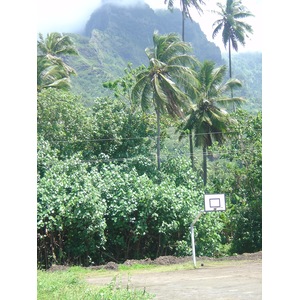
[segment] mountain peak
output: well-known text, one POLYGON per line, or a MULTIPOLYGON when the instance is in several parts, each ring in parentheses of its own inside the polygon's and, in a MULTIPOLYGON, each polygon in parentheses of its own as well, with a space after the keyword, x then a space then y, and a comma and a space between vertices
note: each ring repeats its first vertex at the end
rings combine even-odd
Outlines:
MULTIPOLYGON (((146 56, 143 49, 152 46, 153 31, 157 30, 161 34, 166 34, 171 32, 175 32, 181 35, 181 13, 178 9, 171 12, 167 10, 161 10, 155 11, 148 6, 143 0, 130 0, 121 2, 114 0, 106 0, 101 7, 94 11, 86 25, 85 31, 85 35, 92 37, 94 30, 100 30, 104 35, 109 37, 123 59, 132 62, 135 66, 146 62, 146 56)), ((208 41, 205 35, 198 24, 186 18, 185 23, 185 40, 191 43, 193 47, 195 55, 201 60, 208 59, 213 60, 218 64, 222 64, 221 50, 213 43, 208 41)))

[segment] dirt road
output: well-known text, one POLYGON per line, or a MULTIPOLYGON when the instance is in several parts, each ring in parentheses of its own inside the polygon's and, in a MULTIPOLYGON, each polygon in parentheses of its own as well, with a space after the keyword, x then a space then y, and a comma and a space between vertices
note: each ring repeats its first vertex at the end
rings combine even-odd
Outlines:
MULTIPOLYGON (((171 271, 172 272, 134 272, 127 274, 123 273, 117 277, 121 284, 125 286, 129 285, 132 288, 140 289, 156 295, 154 299, 175 300, 196 299, 207 300, 211 300, 262 299, 262 259, 256 259, 254 260, 230 260, 214 262, 208 261, 202 266, 196 269, 171 271)), ((115 275, 120 274, 117 270, 114 275, 89 278, 87 279, 90 284, 103 285, 110 283, 115 275)))

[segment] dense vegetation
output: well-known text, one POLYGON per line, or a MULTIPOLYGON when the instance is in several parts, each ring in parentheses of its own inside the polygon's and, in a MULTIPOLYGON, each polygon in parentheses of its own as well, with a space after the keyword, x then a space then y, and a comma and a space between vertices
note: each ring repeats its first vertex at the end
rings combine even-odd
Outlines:
MULTIPOLYGON (((242 82, 243 86, 240 91, 240 95, 247 99, 247 103, 242 107, 246 110, 250 112, 257 112, 262 110, 262 53, 258 52, 246 52, 246 53, 233 54, 232 65, 232 72, 234 77, 238 78, 242 82)), ((228 58, 224 57, 226 63, 228 58)))
MULTIPOLYGON (((262 145, 261 136, 262 116, 260 110, 248 111, 242 107, 234 112, 223 105, 228 99, 228 94, 221 88, 226 80, 222 73, 211 89, 204 89, 204 78, 195 76, 195 91, 180 81, 178 76, 171 77, 171 70, 175 70, 174 56, 164 60, 171 35, 154 35, 154 42, 162 47, 161 55, 153 56, 152 48, 146 50, 149 60, 149 67, 128 65, 121 76, 112 77, 113 72, 97 87, 104 91, 102 96, 96 97, 87 105, 87 99, 72 90, 49 84, 49 79, 61 80, 62 72, 54 73, 62 65, 60 60, 47 61, 37 74, 49 74, 47 84, 38 90, 37 104, 38 120, 38 185, 37 196, 38 266, 46 269, 53 264, 74 264, 83 265, 98 264, 111 260, 121 262, 129 258, 153 258, 163 255, 191 255, 189 226, 196 215, 204 208, 203 198, 205 193, 225 193, 227 210, 222 212, 204 214, 195 226, 196 255, 219 256, 261 250, 262 243, 261 220, 262 198, 261 187, 262 145), (182 134, 182 123, 190 113, 190 108, 196 105, 202 114, 195 124, 199 130, 193 140, 195 150, 193 156, 195 165, 191 165, 188 135, 182 134), (147 73, 156 81, 159 76, 163 76, 152 92, 152 80, 141 86, 141 80, 148 80, 147 73), (160 127, 159 137, 161 166, 157 169, 157 133, 158 123, 160 127), (204 139, 198 143, 200 134, 205 134, 209 142, 204 139), (160 72, 154 74, 158 69, 152 64, 154 57, 160 72), (179 101, 186 101, 189 108, 184 108, 179 101), (222 131, 222 139, 214 138, 221 135, 214 128, 222 131), (204 144, 206 151, 204 156, 201 148, 204 144), (202 164, 207 157, 205 169, 202 164)), ((182 65, 192 77, 206 64, 194 58, 195 66, 182 65)), ((79 48, 77 65, 72 65, 80 78, 80 66, 84 69, 86 64, 79 65, 83 57, 79 48)), ((66 47, 61 47, 65 64, 70 62, 67 50, 71 46, 68 39, 66 47)), ((207 77, 214 76, 222 69, 211 63, 207 77)), ((102 63, 88 62, 90 68, 97 68, 102 72, 102 63)), ((73 81, 70 73, 64 72, 65 78, 73 81)), ((119 58, 115 58, 111 66, 118 65, 119 58)), ((41 57, 46 60, 48 49, 41 57)), ((66 43, 58 36, 60 43, 66 43)), ((84 36, 81 41, 89 41, 84 36)), ((183 46, 179 40, 178 47, 183 46)), ((236 89, 235 94, 242 93, 236 89)), ((46 38, 40 45, 47 42, 46 38)))
POLYGON ((190 238, 188 229, 192 219, 203 206, 203 196, 205 192, 215 193, 221 192, 226 194, 227 211, 223 213, 205 214, 197 225, 197 254, 206 255, 221 255, 255 251, 261 249, 261 114, 251 115, 242 111, 236 112, 240 123, 232 129, 235 142, 228 143, 214 152, 217 158, 209 162, 208 183, 206 189, 199 174, 200 157, 195 155, 197 171, 193 171, 190 164, 187 145, 181 145, 176 142, 176 136, 167 137, 167 131, 163 135, 163 145, 170 138, 173 146, 172 153, 164 148, 161 172, 156 171, 155 155, 153 139, 154 120, 141 112, 134 116, 119 108, 125 104, 119 99, 98 99, 92 112, 82 105, 79 98, 70 93, 48 89, 38 95, 38 112, 39 116, 38 131, 38 234, 39 264, 49 266, 52 262, 61 263, 96 264, 113 259, 120 261, 129 258, 155 257, 163 254, 190 255, 190 238), (98 118, 108 123, 98 122, 98 118))

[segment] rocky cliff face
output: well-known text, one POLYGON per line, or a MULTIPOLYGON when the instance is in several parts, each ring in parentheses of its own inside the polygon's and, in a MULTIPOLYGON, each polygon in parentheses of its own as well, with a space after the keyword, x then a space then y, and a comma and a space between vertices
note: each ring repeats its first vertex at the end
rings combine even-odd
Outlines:
MULTIPOLYGON (((83 34, 70 34, 80 54, 79 56, 66 56, 65 61, 76 70, 78 76, 72 78, 73 92, 81 94, 89 102, 96 97, 102 96, 107 94, 107 89, 103 88, 103 82, 114 80, 119 77, 124 75, 124 70, 130 62, 134 68, 143 65, 148 66, 148 60, 145 52, 145 48, 153 46, 153 31, 158 30, 160 34, 164 34, 172 32, 176 32, 181 35, 182 27, 181 11, 176 10, 172 13, 167 10, 161 10, 155 11, 142 1, 140 3, 130 6, 123 6, 111 4, 105 2, 99 9, 95 10, 86 24, 85 31, 83 34)), ((224 64, 221 55, 220 49, 213 43, 209 42, 197 23, 185 20, 185 40, 191 43, 193 47, 195 56, 201 61, 207 59, 215 61, 218 64, 224 64)))
MULTIPOLYGON (((144 49, 153 46, 152 37, 155 30, 162 34, 176 32, 181 35, 181 28, 182 24, 181 13, 178 9, 173 12, 165 10, 153 11, 147 4, 143 3, 133 6, 125 7, 107 3, 103 5, 92 14, 86 25, 85 31, 85 35, 91 37, 94 30, 101 31, 103 35, 108 37, 110 41, 105 41, 106 45, 110 44, 114 52, 118 53, 125 61, 131 62, 135 65, 146 64, 147 60, 144 49)), ((206 59, 213 60, 218 64, 222 64, 221 50, 213 43, 209 42, 198 24, 187 19, 185 22, 185 41, 191 42, 194 49, 194 53, 201 61, 206 59)))

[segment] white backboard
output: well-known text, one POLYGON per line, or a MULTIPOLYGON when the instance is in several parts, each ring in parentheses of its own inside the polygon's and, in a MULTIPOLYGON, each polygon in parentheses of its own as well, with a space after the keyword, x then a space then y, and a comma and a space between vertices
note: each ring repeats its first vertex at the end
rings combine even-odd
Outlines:
POLYGON ((224 211, 226 210, 225 199, 225 194, 205 194, 204 197, 204 209, 206 212, 215 211, 224 211))

